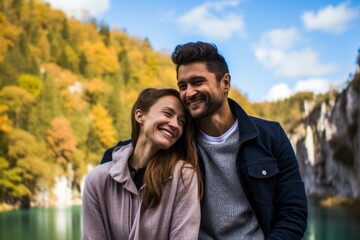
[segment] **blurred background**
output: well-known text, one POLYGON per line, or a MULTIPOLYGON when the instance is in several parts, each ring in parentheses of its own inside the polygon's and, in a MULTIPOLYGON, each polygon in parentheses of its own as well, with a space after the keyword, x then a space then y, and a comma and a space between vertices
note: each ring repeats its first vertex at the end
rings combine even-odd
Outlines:
POLYGON ((228 62, 232 79, 231 97, 244 107, 248 114, 280 122, 286 131, 296 153, 309 200, 309 215, 308 228, 304 239, 355 239, 360 232, 360 127, 360 1, 271 1, 259 0, 159 1, 85 0, 81 1, 29 0, 0 0, 0 239, 79 239, 81 235, 81 195, 86 173, 99 163, 105 150, 130 136, 130 109, 138 94, 144 87, 166 87, 177 88, 175 70, 169 56, 177 44, 200 40, 215 43, 228 62))

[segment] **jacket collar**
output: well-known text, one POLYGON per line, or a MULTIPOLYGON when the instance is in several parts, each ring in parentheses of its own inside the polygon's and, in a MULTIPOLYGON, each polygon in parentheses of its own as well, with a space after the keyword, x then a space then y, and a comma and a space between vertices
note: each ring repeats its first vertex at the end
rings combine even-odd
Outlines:
POLYGON ((238 103, 233 100, 229 98, 228 99, 229 105, 232 112, 236 117, 238 121, 239 135, 239 142, 241 143, 246 141, 259 135, 259 131, 257 127, 254 123, 249 116, 238 103))
POLYGON ((128 165, 128 160, 131 156, 134 150, 134 149, 131 143, 126 145, 117 147, 112 151, 113 164, 109 171, 110 176, 116 181, 120 183, 124 183, 124 188, 133 193, 137 195, 138 191, 136 187, 131 178, 128 165))
MULTIPOLYGON (((229 98, 228 99, 228 100, 231 111, 236 117, 238 121, 239 136, 239 140, 240 144, 259 135, 259 131, 257 127, 251 119, 251 118, 243 109, 238 103, 233 100, 229 98)), ((199 133, 198 131, 195 131, 195 137, 197 138, 199 133)), ((197 120, 194 119, 195 126, 196 125, 198 124, 197 120)))

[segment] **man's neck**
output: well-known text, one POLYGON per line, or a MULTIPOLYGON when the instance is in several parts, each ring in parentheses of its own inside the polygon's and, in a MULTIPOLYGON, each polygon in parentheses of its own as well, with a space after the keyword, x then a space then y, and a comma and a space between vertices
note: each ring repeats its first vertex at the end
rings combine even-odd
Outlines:
POLYGON ((198 124, 201 130, 208 135, 216 137, 219 136, 223 135, 226 131, 230 129, 233 124, 235 123, 236 119, 235 115, 231 112, 230 107, 227 101, 226 102, 218 111, 215 112, 215 113, 208 117, 204 118, 198 120, 198 124))

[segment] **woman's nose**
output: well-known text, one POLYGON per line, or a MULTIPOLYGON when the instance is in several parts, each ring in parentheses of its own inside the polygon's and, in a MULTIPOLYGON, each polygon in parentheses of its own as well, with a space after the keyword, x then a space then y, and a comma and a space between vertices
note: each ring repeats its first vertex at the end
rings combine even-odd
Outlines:
POLYGON ((170 119, 169 124, 170 126, 174 128, 178 128, 179 126, 179 124, 177 118, 174 117, 170 119))

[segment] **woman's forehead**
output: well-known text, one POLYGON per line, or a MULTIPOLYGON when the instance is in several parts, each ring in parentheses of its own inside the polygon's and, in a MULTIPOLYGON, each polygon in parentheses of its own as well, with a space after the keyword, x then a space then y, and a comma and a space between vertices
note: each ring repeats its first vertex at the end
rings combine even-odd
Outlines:
POLYGON ((183 113, 181 114, 185 115, 185 109, 180 99, 174 96, 168 95, 160 98, 159 99, 153 106, 153 107, 160 108, 168 108, 172 109, 176 112, 183 113))

